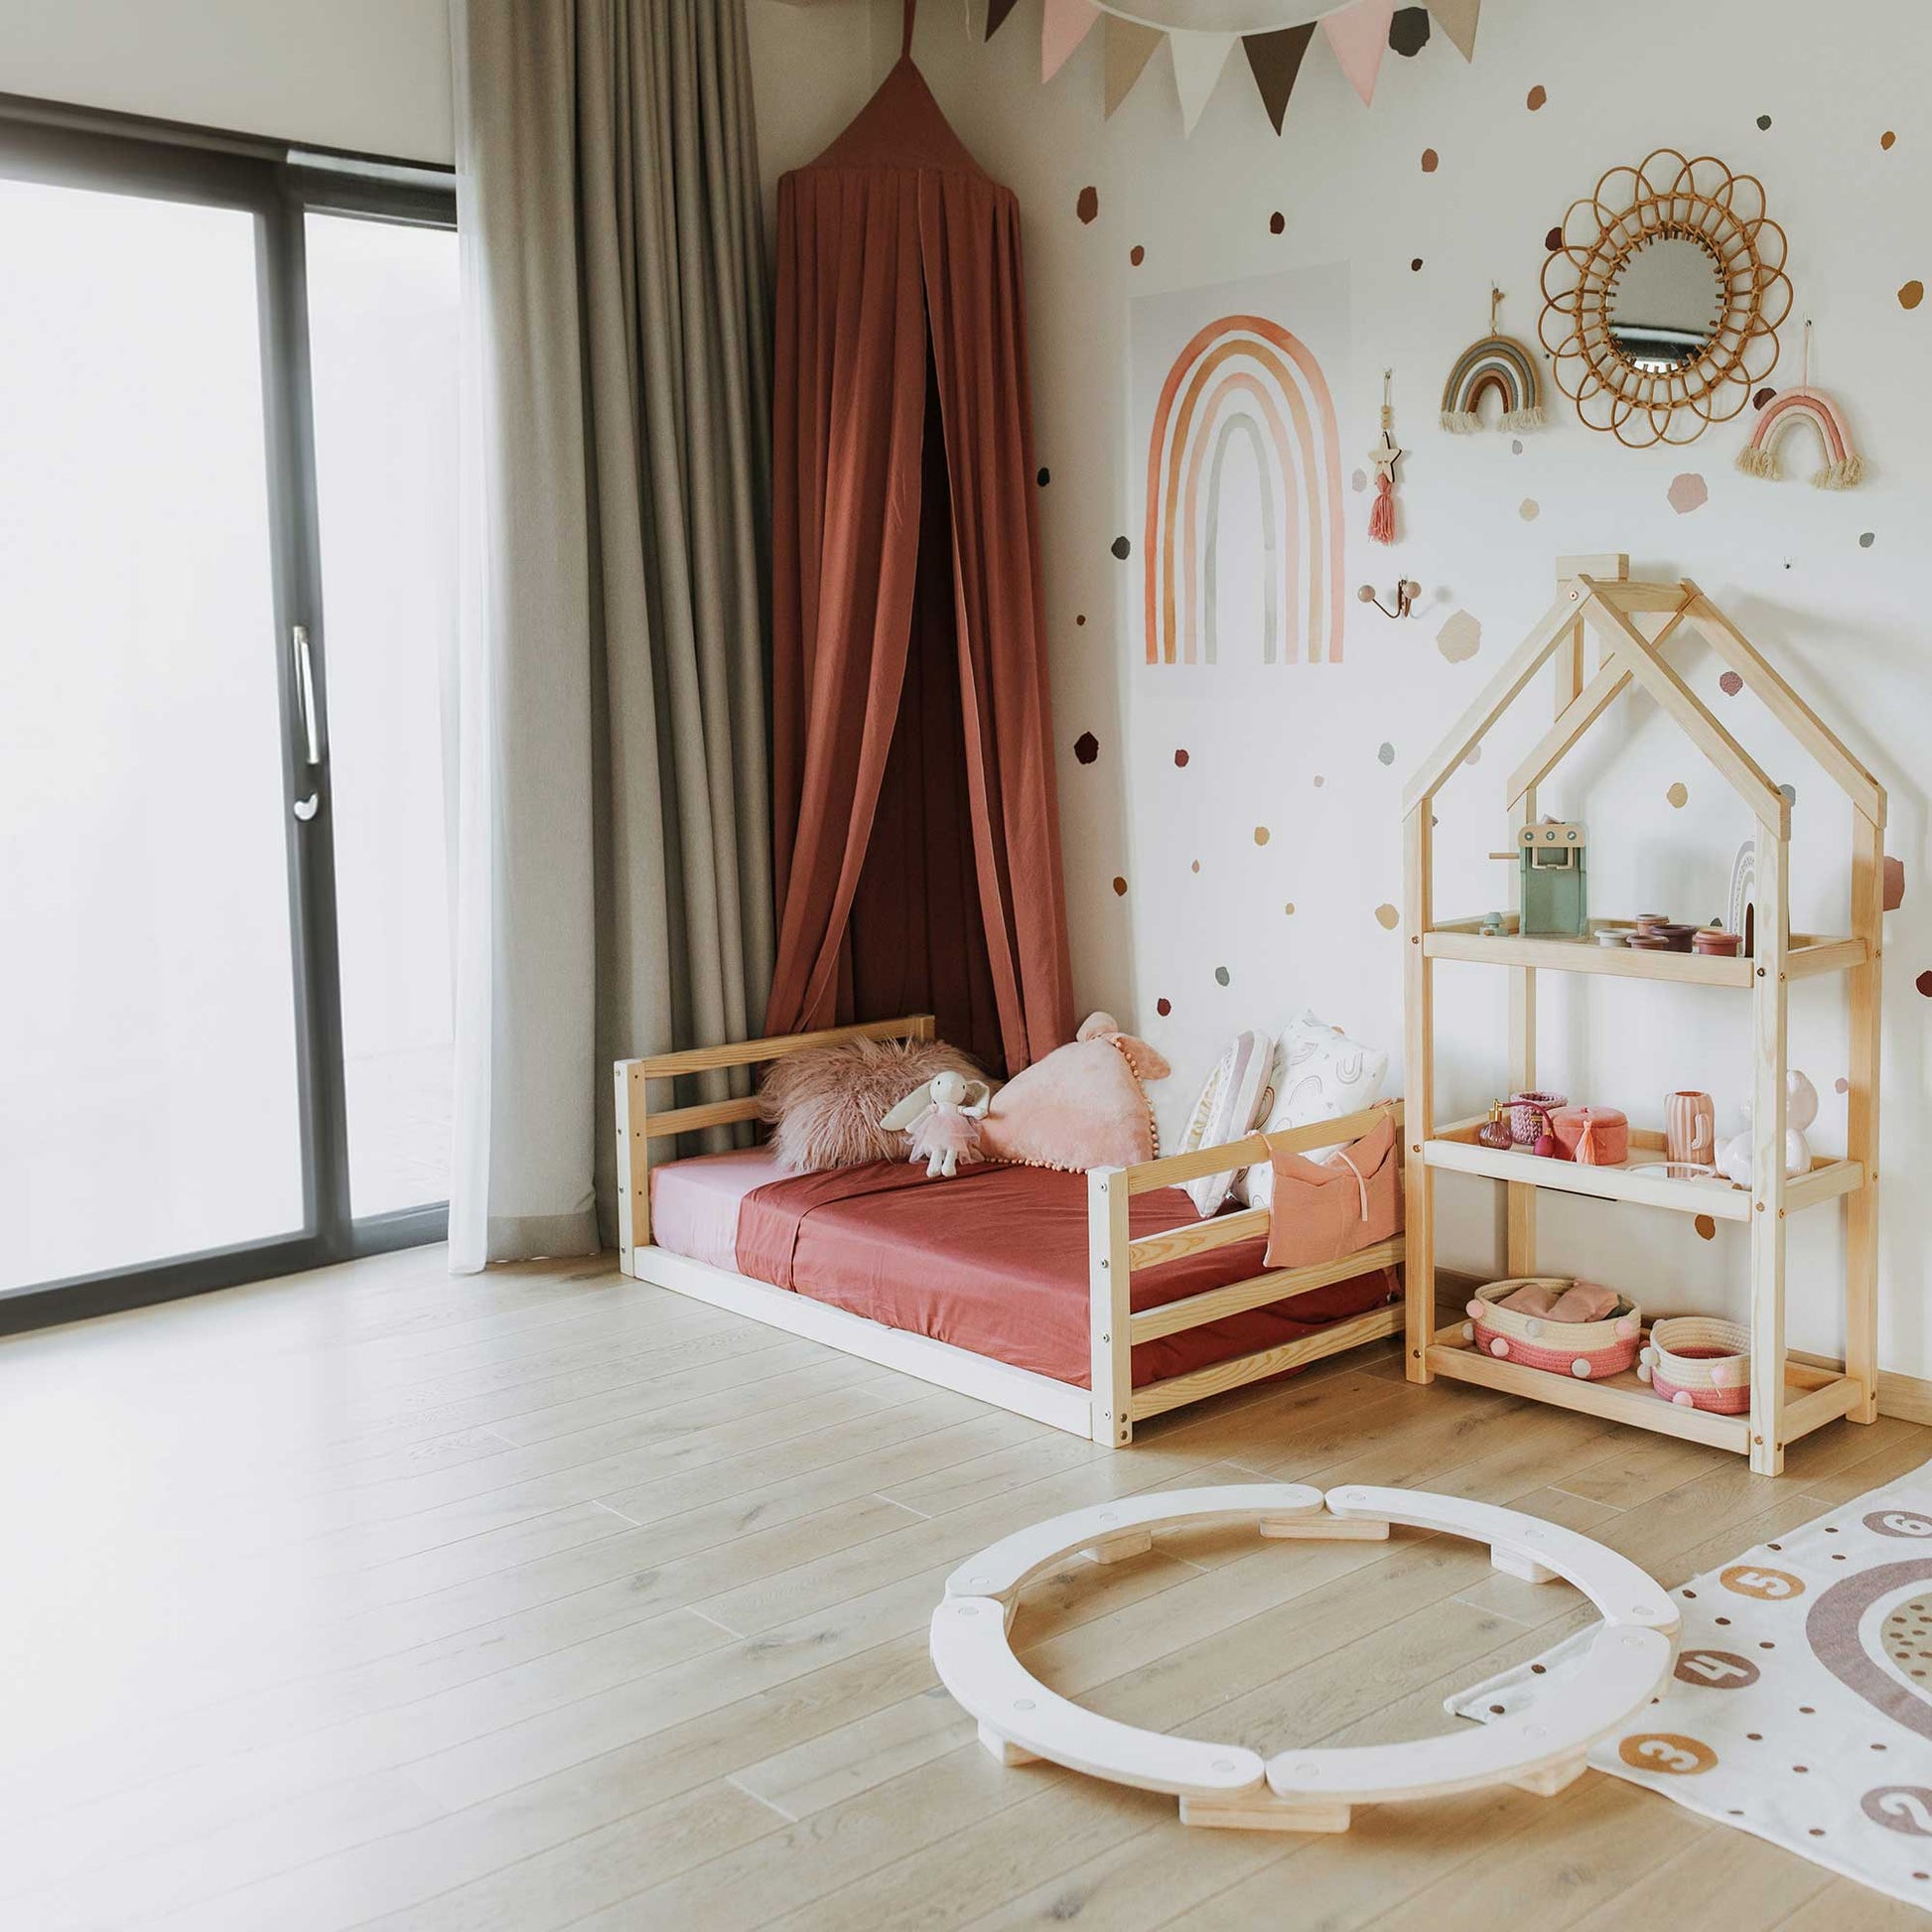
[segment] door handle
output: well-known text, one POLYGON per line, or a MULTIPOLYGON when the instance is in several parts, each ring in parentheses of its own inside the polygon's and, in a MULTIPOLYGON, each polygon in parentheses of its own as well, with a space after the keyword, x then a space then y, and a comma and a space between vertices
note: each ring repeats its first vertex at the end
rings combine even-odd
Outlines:
POLYGON ((295 801, 292 807, 294 815, 298 820, 306 823, 315 819, 319 809, 319 793, 312 791, 307 798, 295 801))
POLYGON ((306 624, 297 623, 292 628, 295 692, 303 730, 307 764, 313 768, 322 762, 320 727, 309 633, 306 624))

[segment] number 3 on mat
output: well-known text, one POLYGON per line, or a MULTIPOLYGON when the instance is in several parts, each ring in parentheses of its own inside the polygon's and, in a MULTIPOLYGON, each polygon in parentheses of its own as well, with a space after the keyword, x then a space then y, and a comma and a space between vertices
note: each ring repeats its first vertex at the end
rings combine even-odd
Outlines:
POLYGON ((1624 1738, 1618 1745, 1619 1756, 1625 1764, 1635 1769, 1679 1775, 1695 1775, 1714 1769, 1718 1762, 1717 1753, 1700 1740, 1677 1733, 1639 1733, 1624 1738))

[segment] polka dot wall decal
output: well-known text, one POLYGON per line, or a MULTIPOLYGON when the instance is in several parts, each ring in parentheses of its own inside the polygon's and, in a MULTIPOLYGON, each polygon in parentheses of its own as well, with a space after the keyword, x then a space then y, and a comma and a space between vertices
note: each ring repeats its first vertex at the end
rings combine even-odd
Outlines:
POLYGON ((1160 997, 1155 1004, 1158 1015, 1164 1018, 1172 1014, 1173 1009, 1171 1000, 1165 997, 1160 997))
POLYGON ((1323 775, 1315 774, 1312 780, 1313 785, 1317 788, 1321 787, 1325 781, 1323 775))
POLYGON ((1351 488, 1357 492, 1365 491, 1367 484, 1366 473, 1360 469, 1356 469, 1351 476, 1351 488))
POLYGON ((1125 560, 1130 556, 1132 547, 1130 539, 1124 534, 1116 537, 1110 547, 1112 555, 1119 560, 1125 560))
POLYGON ((1201 862, 1197 859, 1192 861, 1190 869, 1193 874, 1198 875, 1201 870, 1201 862))
POLYGON ((1385 766, 1393 764, 1395 756, 1394 746, 1388 742, 1384 742, 1378 748, 1377 757, 1379 761, 1385 766))
POLYGON ((1123 876, 1115 876, 1112 882, 1113 890, 1117 897, 1125 897, 1128 890, 1128 882, 1123 876))
POLYGON ((1083 765, 1091 764, 1097 759, 1099 750, 1098 740, 1092 732, 1085 732, 1075 741, 1074 752, 1077 761, 1083 765))
POLYGON ((1076 200, 1076 215, 1083 224, 1091 223, 1096 217, 1098 212, 1098 195, 1096 187, 1089 185, 1081 189, 1076 200))
POLYGON ((1285 914, 1291 916, 1295 913, 1296 907, 1294 901, 1289 901, 1285 903, 1285 914))
POLYGON ((1286 222, 1284 213, 1278 209, 1271 213, 1269 221, 1269 232, 1274 235, 1281 235, 1285 230, 1286 222))
POLYGON ((1672 482, 1667 491, 1667 498, 1674 510, 1681 515, 1690 513, 1703 505, 1708 499, 1709 491, 1705 481, 1699 473, 1680 473, 1672 482))
POLYGON ((1424 258, 1419 256, 1411 259, 1410 266, 1412 272, 1419 272, 1422 268, 1424 264, 1424 258))
POLYGON ((1924 285, 1922 281, 1915 278, 1904 283, 1897 292, 1897 298, 1901 307, 1909 311, 1914 310, 1921 304, 1924 296, 1924 285))
POLYGON ((1268 827, 1264 825, 1259 825, 1254 828, 1253 835, 1254 843, 1259 847, 1268 845, 1271 835, 1268 827))
POLYGON ((1226 988, 1230 983, 1230 971, 1224 964, 1215 968, 1214 977, 1218 985, 1226 988))
POLYGON ((1511 444, 1511 451, 1513 455, 1522 455, 1524 446, 1520 439, 1513 438, 1511 444))
POLYGON ((1727 670, 1721 674, 1719 681, 1720 687, 1726 695, 1735 697, 1742 689, 1742 677, 1735 671, 1727 670))
POLYGON ((1038 487, 1046 487, 1050 482, 1050 470, 1042 465, 1037 471, 1035 481, 1038 487))
POLYGON ((1526 105, 1529 111, 1539 111, 1547 102, 1548 97, 1546 88, 1541 84, 1536 84, 1530 89, 1526 98, 1526 105))
POLYGON ((1849 1092, 1849 1080, 1844 1076, 1839 1076, 1834 1082, 1834 1091, 1842 1095, 1849 1092))
POLYGON ((1774 398, 1777 392, 1775 388, 1770 386, 1759 387, 1752 397, 1753 406, 1760 410, 1764 408, 1768 402, 1774 398))
POLYGON ((1471 748, 1462 760, 1465 765, 1474 765, 1480 761, 1482 748, 1479 743, 1471 748))
POLYGON ((1430 14, 1425 6, 1409 6, 1398 9, 1391 18, 1387 39, 1387 46, 1400 57, 1413 58, 1429 43, 1431 28, 1430 14))
POLYGON ((1862 533, 1858 539, 1861 549, 1870 549, 1875 541, 1875 533, 1867 531, 1862 533))
POLYGON ((1432 148, 1428 148, 1423 151, 1421 158, 1421 169, 1426 174, 1432 174, 1438 171, 1440 164, 1440 158, 1438 152, 1432 148))
POLYGON ((1144 245, 1136 244, 1130 249, 1130 265, 1137 267, 1142 265, 1145 259, 1146 251, 1144 245))
POLYGON ((1447 620, 1437 633, 1438 648, 1448 661, 1454 663, 1466 661, 1477 653, 1480 645, 1481 629, 1479 621, 1465 610, 1458 610, 1447 620))
POLYGON ((1798 801, 1797 789, 1794 784, 1788 782, 1779 784, 1778 789, 1788 804, 1795 807, 1798 801))
POLYGON ((1184 768, 1188 764, 1190 756, 1186 749, 1176 749, 1173 755, 1173 761, 1176 767, 1184 768))
POLYGON ((1399 922, 1400 916, 1398 909, 1391 903, 1385 902, 1375 907, 1374 916, 1379 924, 1386 930, 1393 930, 1399 922))
POLYGON ((1540 506, 1535 499, 1526 497, 1519 505, 1519 516, 1526 522, 1534 521, 1540 513, 1540 506))
POLYGON ((1561 225, 1551 227, 1544 238, 1547 252, 1555 253, 1563 247, 1563 231, 1561 225))
POLYGON ((1881 134, 1879 144, 1882 151, 1889 151, 1894 144, 1896 139, 1895 132, 1891 130, 1886 130, 1881 134))
POLYGON ((1687 787, 1681 782, 1674 782, 1669 787, 1666 794, 1668 801, 1674 808, 1681 809, 1688 803, 1689 793, 1687 787))
POLYGON ((1760 131, 1766 131, 1772 126, 1772 117, 1768 114, 1761 114, 1756 117, 1756 125, 1760 131))
POLYGON ((1902 860, 1887 854, 1883 859, 1882 876, 1882 910, 1887 911, 1895 910, 1902 905, 1905 893, 1905 876, 1902 860))
POLYGON ((1077 626, 1084 626, 1086 622, 1086 618, 1084 613, 1076 614, 1075 622, 1077 626))
POLYGON ((1716 1223, 1712 1216, 1701 1214, 1695 1217, 1694 1224, 1696 1233, 1707 1242, 1716 1238, 1716 1223))
POLYGON ((1919 973, 1915 981, 1916 990, 1923 996, 1932 999, 1932 970, 1919 973))

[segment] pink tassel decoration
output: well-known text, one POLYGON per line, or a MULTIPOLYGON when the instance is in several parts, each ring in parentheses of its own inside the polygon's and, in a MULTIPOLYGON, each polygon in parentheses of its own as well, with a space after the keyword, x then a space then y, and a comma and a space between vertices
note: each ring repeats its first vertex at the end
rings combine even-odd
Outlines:
POLYGON ((1371 540, 1386 545, 1395 541, 1394 483, 1396 464, 1404 453, 1393 438, 1390 387, 1392 370, 1384 369, 1384 398, 1381 410, 1381 436, 1368 454, 1375 469, 1376 497, 1371 509, 1368 534, 1371 540))
POLYGON ((1385 473, 1377 477, 1375 500, 1371 509, 1368 534, 1372 540, 1385 545, 1394 542, 1395 529, 1393 480, 1389 474, 1385 473))

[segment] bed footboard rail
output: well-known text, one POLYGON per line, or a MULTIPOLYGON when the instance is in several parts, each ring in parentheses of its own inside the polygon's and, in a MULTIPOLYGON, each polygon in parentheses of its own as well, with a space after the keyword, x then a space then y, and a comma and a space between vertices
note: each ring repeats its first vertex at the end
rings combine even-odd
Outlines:
POLYGON ((624 1275, 637 1275, 636 1252, 650 1244, 650 1142, 706 1128, 749 1122, 760 1117, 757 1093, 651 1111, 649 1082, 674 1080, 683 1075, 765 1064, 809 1048, 857 1038, 931 1040, 934 1036, 934 1016, 923 1014, 787 1035, 771 1036, 615 1061, 620 1266, 624 1275))
POLYGON ((1134 1422, 1401 1330, 1402 1303, 1366 1312, 1295 1341, 1134 1389, 1131 1370, 1132 1346, 1263 1307, 1307 1291, 1401 1263, 1405 1252, 1401 1233, 1330 1264, 1272 1271, 1136 1313, 1131 1307, 1133 1271, 1267 1235, 1269 1210, 1254 1208, 1132 1240, 1129 1234, 1129 1203, 1136 1194, 1267 1162, 1275 1152, 1298 1152, 1360 1139, 1393 1112, 1398 1162, 1402 1157, 1402 1102, 1396 1100, 1346 1116, 1127 1167, 1093 1170, 1087 1174, 1093 1441, 1121 1447, 1132 1442, 1134 1422))

